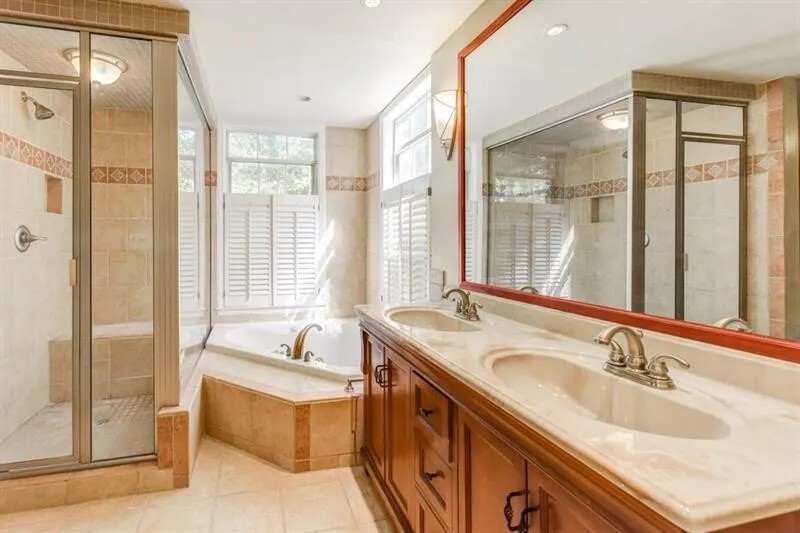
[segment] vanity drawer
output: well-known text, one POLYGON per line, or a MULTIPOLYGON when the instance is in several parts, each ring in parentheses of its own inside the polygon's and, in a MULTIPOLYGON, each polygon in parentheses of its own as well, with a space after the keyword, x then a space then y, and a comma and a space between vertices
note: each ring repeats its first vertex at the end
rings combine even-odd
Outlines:
POLYGON ((413 376, 415 425, 427 436, 431 446, 435 449, 440 456, 450 463, 454 461, 452 441, 454 418, 454 408, 450 399, 416 373, 413 376))
POLYGON ((419 489, 417 489, 415 506, 414 525, 414 531, 417 533, 447 533, 448 529, 443 525, 419 489))
POLYGON ((423 431, 418 428, 415 432, 415 451, 414 455, 415 483, 420 493, 424 496, 430 507, 438 516, 448 530, 452 525, 455 503, 454 498, 456 494, 456 477, 453 469, 448 462, 442 459, 426 437, 423 431))

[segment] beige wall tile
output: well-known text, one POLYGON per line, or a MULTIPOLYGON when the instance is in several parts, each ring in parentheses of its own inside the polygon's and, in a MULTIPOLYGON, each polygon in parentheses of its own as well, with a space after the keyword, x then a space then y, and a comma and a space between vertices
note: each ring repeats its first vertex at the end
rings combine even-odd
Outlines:
POLYGON ((91 470, 70 474, 66 481, 66 504, 68 505, 93 500, 118 497, 136 494, 138 489, 138 469, 136 465, 125 465, 96 470, 91 470))
POLYGON ((332 461, 338 466, 337 455, 353 453, 353 437, 351 405, 350 399, 341 401, 311 404, 310 417, 310 456, 312 460, 312 469, 315 469, 313 459, 333 456, 332 461))

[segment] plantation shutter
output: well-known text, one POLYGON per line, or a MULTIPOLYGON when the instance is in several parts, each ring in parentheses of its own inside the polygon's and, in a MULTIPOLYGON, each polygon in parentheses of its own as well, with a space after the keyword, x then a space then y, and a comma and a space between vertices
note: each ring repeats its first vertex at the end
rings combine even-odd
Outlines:
POLYGON ((275 296, 273 306, 293 306, 313 304, 317 294, 317 249, 319 200, 317 196, 279 195, 273 197, 274 248, 273 252, 274 264, 275 296))
POLYGON ((493 206, 494 216, 492 217, 490 247, 490 284, 511 288, 518 288, 531 283, 533 242, 533 204, 510 202, 495 202, 493 206))
POLYGON ((383 258, 384 302, 393 304, 402 303, 421 303, 429 301, 429 252, 428 219, 429 200, 427 183, 428 177, 424 176, 404 183, 384 192, 384 198, 382 212, 383 234, 383 258))
POLYGON ((197 193, 191 192, 181 192, 179 198, 179 287, 180 307, 182 311, 191 311, 199 309, 199 266, 198 253, 200 248, 199 235, 199 197, 197 193))
POLYGON ((401 294, 401 246, 400 201, 385 203, 382 208, 383 246, 383 279, 384 285, 383 289, 384 301, 388 303, 397 303, 402 301, 401 294))
POLYGON ((548 294, 556 294, 555 289, 560 285, 561 271, 560 258, 563 239, 563 230, 564 224, 562 210, 562 206, 557 204, 535 204, 533 211, 533 284, 541 292, 548 294))
POLYGON ((465 274, 466 280, 472 281, 476 281, 475 270, 475 266, 476 254, 475 247, 478 240, 475 234, 477 230, 478 203, 474 201, 468 201, 465 210, 465 274))
POLYGON ((271 254, 272 250, 272 220, 271 197, 264 195, 240 194, 226 194, 224 204, 225 236, 225 277, 224 298, 226 306, 271 306, 272 274, 271 254))

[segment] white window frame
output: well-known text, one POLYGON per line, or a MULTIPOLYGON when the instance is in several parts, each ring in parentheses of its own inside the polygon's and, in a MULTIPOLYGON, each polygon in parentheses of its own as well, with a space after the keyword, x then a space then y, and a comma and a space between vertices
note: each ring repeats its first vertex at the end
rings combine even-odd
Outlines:
POLYGON ((227 246, 225 241, 226 227, 225 197, 231 193, 231 160, 262 163, 293 164, 309 164, 305 162, 294 162, 287 160, 274 161, 266 159, 253 158, 229 157, 228 148, 229 133, 252 133, 264 135, 278 135, 315 138, 315 154, 312 170, 312 193, 308 195, 271 195, 255 194, 251 196, 306 196, 316 198, 318 202, 317 229, 317 253, 324 240, 325 201, 323 176, 325 175, 325 126, 301 127, 279 124, 267 127, 255 126, 251 124, 226 124, 219 129, 222 142, 218 143, 218 160, 225 162, 221 166, 224 175, 220 176, 216 201, 216 211, 221 214, 216 217, 215 229, 219 253, 215 253, 216 267, 219 274, 216 290, 216 311, 218 316, 242 316, 238 313, 247 312, 249 319, 259 316, 272 316, 273 311, 282 316, 299 310, 323 307, 326 303, 322 285, 318 283, 315 298, 300 305, 226 305, 226 256, 227 246), (257 315, 248 314, 254 312, 261 313, 257 315))
MULTIPOLYGON (((381 300, 384 304, 405 303, 421 303, 430 301, 430 173, 432 163, 430 159, 434 148, 434 122, 430 105, 431 97, 431 74, 429 65, 400 93, 393 100, 380 115, 380 141, 381 177, 380 190, 379 235, 385 235, 384 220, 384 211, 392 206, 411 207, 405 203, 419 201, 420 195, 427 196, 425 235, 427 242, 424 288, 420 289, 409 285, 407 294, 401 294, 398 299, 390 300, 387 295, 385 247, 387 243, 383 239, 379 251, 381 300), (428 173, 414 177, 403 182, 399 181, 399 155, 426 137, 430 140, 429 152, 428 173), (407 117, 424 101, 428 102, 429 128, 417 134, 398 147, 395 138, 395 123, 407 117), (411 297, 416 293, 425 295, 420 299, 411 297)), ((411 253, 409 253, 409 263, 407 267, 410 275, 413 271, 411 253)), ((404 278, 401 271, 400 279, 404 278)))

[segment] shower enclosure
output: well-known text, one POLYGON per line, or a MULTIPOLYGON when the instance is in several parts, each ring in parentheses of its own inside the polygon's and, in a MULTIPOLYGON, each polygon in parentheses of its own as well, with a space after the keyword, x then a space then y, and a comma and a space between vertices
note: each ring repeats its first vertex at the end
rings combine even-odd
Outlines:
MULTIPOLYGON (((177 402, 169 387, 158 384, 159 362, 166 350, 155 341, 164 337, 154 293, 166 283, 159 265, 165 258, 154 253, 158 242, 152 229, 159 216, 159 180, 173 179, 177 191, 177 132, 176 75, 154 84, 152 72, 160 67, 176 72, 176 41, 4 22, 0 24, 0 478, 119 462, 155 455, 155 414, 159 406, 177 402), (175 115, 166 128, 153 118, 160 112, 175 115), (172 151, 174 162, 163 153, 160 161, 153 146, 172 151)), ((178 299, 162 290, 163 300, 178 299)), ((177 348, 173 366, 177 377, 177 348)))

